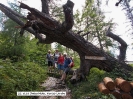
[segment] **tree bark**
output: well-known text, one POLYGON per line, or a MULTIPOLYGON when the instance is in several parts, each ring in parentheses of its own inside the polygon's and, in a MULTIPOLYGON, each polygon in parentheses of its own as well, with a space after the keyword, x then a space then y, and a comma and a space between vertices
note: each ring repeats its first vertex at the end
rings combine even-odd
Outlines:
POLYGON ((120 52, 118 58, 119 61, 124 61, 126 56, 127 44, 125 41, 118 36, 114 34, 111 32, 110 31, 110 26, 108 30, 106 33, 107 36, 112 38, 113 39, 117 41, 122 45, 120 47, 119 45, 120 52))
MULTIPOLYGON (((52 18, 48 15, 28 6, 25 4, 21 3, 20 6, 20 7, 28 10, 34 15, 38 18, 44 23, 44 27, 40 30, 42 34, 43 34, 46 35, 46 38, 43 38, 40 33, 37 37, 38 38, 40 43, 45 43, 49 44, 53 42, 57 42, 67 47, 72 49, 78 53, 80 57, 80 72, 85 75, 87 75, 92 67, 96 67, 98 68, 109 72, 116 68, 119 70, 125 69, 122 71, 121 72, 126 75, 132 71, 133 71, 133 68, 125 63, 119 61, 102 50, 98 48, 91 43, 86 40, 81 36, 80 35, 75 33, 71 30, 74 23, 73 18, 73 8, 74 4, 72 1, 68 0, 67 2, 63 7, 65 18, 64 22, 62 23, 57 22, 56 20, 52 18), (99 56, 104 57, 107 59, 105 60, 87 60, 86 61, 85 56, 99 56)), ((24 24, 18 17, 10 13, 10 9, 6 10, 6 8, 2 6, 0 6, 0 10, 4 13, 11 19, 20 25, 23 26, 24 24)), ((35 35, 34 31, 33 30, 28 28, 27 30, 31 32, 31 33, 35 35)))
POLYGON ((49 15, 49 11, 48 0, 41 0, 42 4, 42 12, 45 13, 49 15))

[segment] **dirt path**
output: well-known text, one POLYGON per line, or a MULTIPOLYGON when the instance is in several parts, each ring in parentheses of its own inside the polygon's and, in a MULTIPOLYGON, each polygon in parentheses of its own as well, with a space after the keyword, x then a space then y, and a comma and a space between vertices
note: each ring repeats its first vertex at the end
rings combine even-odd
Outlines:
POLYGON ((69 89, 66 85, 56 84, 59 80, 59 79, 52 77, 48 77, 47 79, 41 86, 45 87, 45 90, 43 91, 49 91, 62 92, 66 92, 66 96, 41 96, 37 98, 39 99, 71 99, 71 90, 69 90, 69 89))

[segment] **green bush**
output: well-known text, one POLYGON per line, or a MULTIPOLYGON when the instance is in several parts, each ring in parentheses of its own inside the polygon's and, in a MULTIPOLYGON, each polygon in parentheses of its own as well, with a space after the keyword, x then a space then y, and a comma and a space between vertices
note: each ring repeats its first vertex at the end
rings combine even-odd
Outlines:
MULTIPOLYGON (((45 69, 34 63, 30 62, 23 62, 11 63, 10 60, 2 61, 1 59, 0 61, 1 66, 0 71, 0 99, 20 99, 20 97, 17 97, 17 91, 41 91, 43 90, 39 87, 40 83, 41 82, 46 79, 45 69)), ((27 99, 26 97, 22 97, 22 99, 27 99)))

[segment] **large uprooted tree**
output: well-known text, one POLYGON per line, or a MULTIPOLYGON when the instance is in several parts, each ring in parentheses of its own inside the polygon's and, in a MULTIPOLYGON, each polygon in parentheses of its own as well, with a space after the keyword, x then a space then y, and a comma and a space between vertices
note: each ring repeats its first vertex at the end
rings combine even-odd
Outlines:
POLYGON ((116 68, 121 72, 126 75, 133 71, 133 68, 125 63, 124 62, 126 52, 127 44, 120 38, 109 31, 107 32, 107 36, 111 37, 120 42, 121 43, 120 50, 120 54, 118 59, 115 58, 111 56, 102 50, 98 48, 91 43, 86 40, 81 36, 79 34, 75 33, 71 30, 73 26, 74 22, 73 15, 73 10, 74 4, 72 1, 68 0, 66 4, 64 5, 63 6, 63 10, 65 18, 64 22, 63 23, 59 23, 58 21, 54 19, 49 15, 48 0, 41 0, 42 4, 42 12, 30 7, 27 5, 23 3, 20 3, 20 8, 27 9, 29 12, 26 18, 27 19, 27 23, 25 25, 24 22, 19 19, 19 17, 24 18, 16 12, 12 10, 6 6, 2 4, 0 4, 0 10, 7 16, 21 26, 21 36, 24 32, 24 30, 26 30, 33 34, 39 41, 39 43, 42 43, 49 44, 53 42, 57 42, 69 48, 70 48, 78 53, 80 57, 80 69, 79 67, 80 73, 84 74, 82 75, 87 75, 92 67, 96 67, 98 68, 109 72, 116 68), (100 57, 104 57, 104 60, 97 60, 85 59, 85 56, 91 56, 100 57), (47 37, 42 36, 41 34, 47 35, 45 36, 47 37), (33 28, 28 28, 31 27, 33 28))

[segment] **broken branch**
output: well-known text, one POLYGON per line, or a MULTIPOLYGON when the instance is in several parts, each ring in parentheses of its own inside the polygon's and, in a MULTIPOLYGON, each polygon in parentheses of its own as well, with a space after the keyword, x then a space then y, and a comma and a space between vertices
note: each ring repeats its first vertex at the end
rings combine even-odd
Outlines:
POLYGON ((109 26, 107 33, 106 31, 106 36, 110 37, 115 40, 119 42, 121 45, 119 48, 120 49, 120 53, 118 57, 119 62, 120 61, 124 61, 125 59, 127 47, 127 44, 123 39, 116 35, 111 32, 110 33, 110 28, 109 26))

